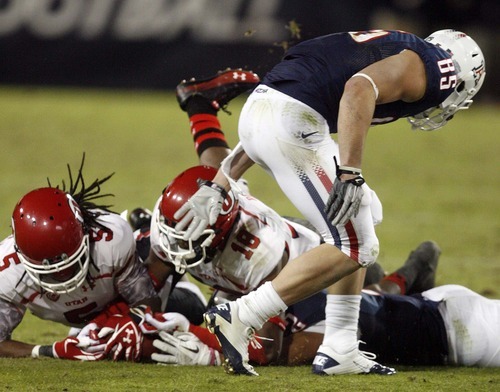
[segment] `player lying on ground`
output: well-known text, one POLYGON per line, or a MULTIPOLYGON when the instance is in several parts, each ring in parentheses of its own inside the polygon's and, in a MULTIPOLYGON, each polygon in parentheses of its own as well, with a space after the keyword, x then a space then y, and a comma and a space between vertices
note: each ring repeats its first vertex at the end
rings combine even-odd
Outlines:
POLYGON ((136 361, 141 358, 142 334, 140 326, 146 306, 159 311, 160 301, 145 267, 138 259, 133 234, 129 225, 117 214, 110 211, 107 206, 95 204, 94 200, 108 195, 99 194, 102 185, 110 176, 86 186, 82 174, 83 161, 74 182, 69 166, 69 189, 50 186, 33 190, 22 197, 15 207, 12 216, 12 234, 0 242, 0 357, 10 357, 43 356, 66 359, 95 360, 107 357, 136 361), (95 338, 105 340, 99 352, 85 351, 78 339, 71 337, 50 345, 35 345, 11 339, 12 331, 18 326, 27 310, 41 318, 74 327, 82 327, 102 312, 99 319, 100 329, 95 338), (113 307, 116 300, 123 301, 127 309, 113 307), (129 313, 128 305, 134 308, 129 313))
MULTIPOLYGON (((403 266, 377 283, 366 282, 362 295, 358 332, 361 348, 375 354, 386 363, 416 366, 438 366, 445 365, 491 367, 500 367, 500 336, 496 328, 500 323, 500 300, 487 299, 465 287, 457 285, 446 285, 433 288, 435 275, 440 249, 435 243, 427 241, 421 244, 411 253, 403 266)), ((326 293, 321 292, 288 308, 284 318, 284 336, 281 346, 279 340, 267 345, 268 349, 272 348, 279 353, 276 362, 270 363, 262 362, 252 356, 253 351, 250 347, 250 362, 254 364, 300 365, 311 364, 323 339, 326 293)), ((155 359, 162 362, 191 365, 203 363, 188 349, 196 347, 204 354, 211 348, 221 351, 219 341, 204 328, 190 324, 183 315, 172 313, 164 315, 170 321, 164 325, 168 331, 175 331, 174 336, 161 332, 162 341, 158 340, 154 344, 162 353, 154 354, 155 359), (186 343, 186 332, 191 332, 199 338, 198 343, 193 337, 186 343)), ((210 301, 210 305, 220 304, 235 297, 217 290, 210 301)), ((379 274, 373 266, 373 276, 379 274)))

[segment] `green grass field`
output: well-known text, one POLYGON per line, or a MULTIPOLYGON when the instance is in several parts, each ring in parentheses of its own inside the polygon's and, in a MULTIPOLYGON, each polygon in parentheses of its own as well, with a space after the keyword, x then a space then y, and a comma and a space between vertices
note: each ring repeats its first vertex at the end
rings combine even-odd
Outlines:
MULTIPOLYGON (((500 298, 500 140, 498 106, 475 105, 443 129, 433 133, 411 132, 405 121, 371 129, 369 133, 363 171, 368 183, 378 194, 384 205, 384 221, 378 230, 381 247, 379 262, 388 270, 397 267, 415 246, 427 239, 436 240, 443 249, 436 284, 456 283, 464 285, 490 298, 500 298)), ((188 128, 187 115, 178 108, 174 93, 59 89, 4 88, 0 89, 1 123, 0 121, 2 182, 0 189, 0 234, 3 238, 10 233, 10 216, 16 202, 23 194, 36 187, 46 186, 48 176, 54 185, 68 179, 66 163, 77 169, 82 153, 86 153, 85 177, 88 182, 112 172, 117 172, 102 190, 116 195, 112 202, 118 212, 140 206, 151 208, 163 188, 176 174, 197 162, 188 128)), ((0 391, 143 391, 197 391, 204 390, 233 391, 359 390, 368 391, 446 391, 459 390, 500 391, 500 371, 496 369, 438 368, 398 368, 399 374, 389 378, 369 376, 316 377, 310 374, 310 367, 286 368, 259 368, 260 378, 230 377, 217 368, 170 367, 119 363, 79 363, 46 359, 0 359, 0 391)), ((247 175, 252 193, 282 214, 295 215, 295 210, 268 176, 256 166, 247 175)), ((67 328, 27 315, 12 338, 33 343, 49 343, 65 336, 67 328)), ((243 98, 238 98, 231 104, 232 116, 221 113, 219 117, 231 146, 237 142, 236 125, 243 98)))

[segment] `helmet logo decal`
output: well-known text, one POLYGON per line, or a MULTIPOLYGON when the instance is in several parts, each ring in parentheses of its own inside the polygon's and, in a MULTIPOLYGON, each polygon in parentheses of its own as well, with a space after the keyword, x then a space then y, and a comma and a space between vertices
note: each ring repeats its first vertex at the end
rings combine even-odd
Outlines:
POLYGON ((472 68, 473 76, 474 78, 475 86, 477 86, 482 77, 485 72, 484 61, 482 61, 481 65, 477 67, 472 68))
POLYGON ((76 219, 82 224, 84 223, 83 217, 79 206, 78 204, 73 198, 70 194, 66 194, 66 196, 68 200, 68 204, 76 219))
POLYGON ((48 299, 54 302, 58 301, 60 297, 60 295, 56 293, 48 292, 45 293, 45 294, 47 298, 48 299))
POLYGON ((224 201, 220 214, 221 216, 226 215, 232 212, 233 207, 235 203, 234 195, 233 192, 229 191, 227 194, 227 196, 224 201))

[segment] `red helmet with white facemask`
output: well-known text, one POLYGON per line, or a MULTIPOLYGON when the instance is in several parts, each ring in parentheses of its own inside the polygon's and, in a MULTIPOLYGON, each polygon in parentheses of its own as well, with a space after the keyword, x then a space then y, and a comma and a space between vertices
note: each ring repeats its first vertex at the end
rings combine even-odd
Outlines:
POLYGON ((206 166, 195 166, 179 174, 164 190, 159 205, 159 212, 157 222, 160 233, 160 246, 175 266, 177 272, 184 273, 186 268, 194 267, 210 259, 210 255, 224 240, 232 228, 238 212, 238 202, 232 191, 228 191, 220 213, 214 225, 207 227, 197 241, 183 240, 184 231, 176 231, 175 226, 179 220, 174 219, 175 212, 199 190, 199 181, 213 179, 217 172, 214 168, 206 166))
POLYGON ((79 206, 70 194, 56 188, 47 187, 34 190, 22 197, 15 207, 12 217, 12 228, 16 246, 20 259, 25 268, 28 275, 41 287, 49 292, 60 294, 70 292, 82 285, 86 278, 90 262, 89 249, 89 236, 85 233, 81 211, 79 206))

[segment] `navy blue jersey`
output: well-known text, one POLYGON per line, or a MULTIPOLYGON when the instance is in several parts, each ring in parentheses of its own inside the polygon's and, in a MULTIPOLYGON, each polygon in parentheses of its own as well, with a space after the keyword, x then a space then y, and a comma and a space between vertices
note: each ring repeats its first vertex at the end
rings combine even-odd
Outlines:
MULTIPOLYGON (((405 365, 423 365, 428 366, 445 364, 448 350, 446 330, 441 316, 437 308, 438 303, 426 300, 419 296, 386 295, 374 295, 363 292, 362 296, 359 322, 360 340, 366 343, 359 346, 361 350, 375 353, 379 361, 385 363, 397 363, 405 365)), ((316 323, 325 319, 326 294, 321 292, 289 307, 286 313, 287 328, 284 334, 296 333, 316 323)))
POLYGON ((406 365, 424 365, 429 366, 446 364, 448 348, 446 331, 443 320, 438 310, 438 303, 424 299, 419 295, 410 296, 394 295, 370 295, 362 292, 362 297, 359 324, 361 335, 360 339, 367 344, 359 347, 363 350, 376 353, 379 360, 385 363, 398 363, 406 365))
POLYGON ((285 314, 286 322, 285 336, 298 332, 325 319, 326 296, 326 292, 320 292, 311 296, 288 307, 285 314))
POLYGON ((308 105, 320 113, 328 122, 331 133, 336 133, 339 104, 346 82, 355 74, 369 65, 388 57, 395 55, 407 49, 416 52, 423 61, 426 70, 427 80, 426 93, 422 99, 413 103, 398 101, 376 106, 373 124, 385 123, 416 114, 442 103, 453 91, 452 84, 448 83, 450 76, 455 75, 449 54, 440 48, 412 34, 399 31, 374 30, 372 31, 336 33, 305 41, 289 49, 282 60, 263 78, 263 83, 308 105))

